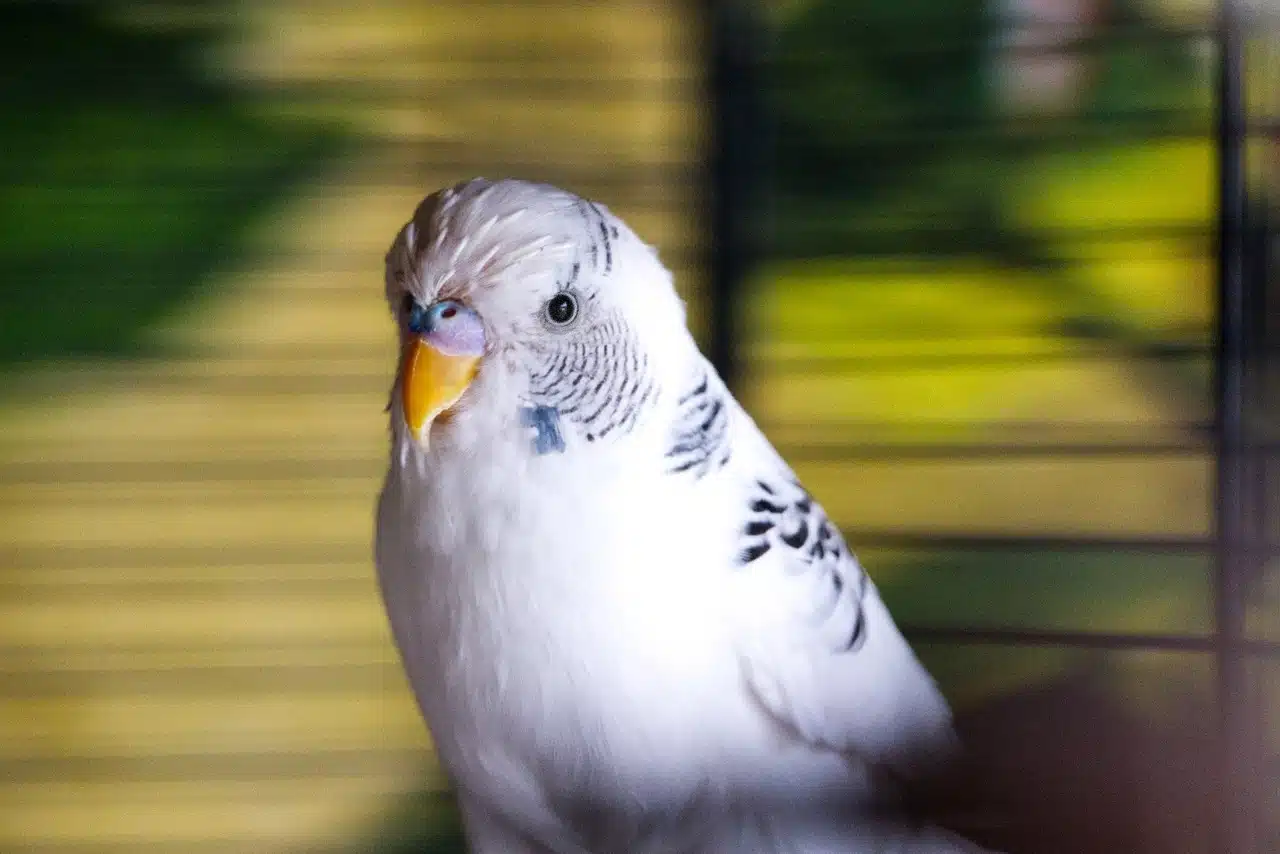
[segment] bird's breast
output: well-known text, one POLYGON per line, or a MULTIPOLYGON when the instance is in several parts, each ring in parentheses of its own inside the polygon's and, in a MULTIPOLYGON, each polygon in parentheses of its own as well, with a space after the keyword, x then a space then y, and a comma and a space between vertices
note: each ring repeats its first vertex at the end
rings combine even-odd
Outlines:
POLYGON ((388 611, 410 675, 441 755, 455 767, 484 765, 476 751, 501 751, 504 759, 536 768, 540 780, 557 780, 565 791, 604 786, 679 791, 706 783, 698 777, 698 755, 712 756, 736 739, 732 731, 740 717, 740 675, 722 610, 728 561, 719 554, 718 519, 655 475, 638 473, 602 480, 533 477, 498 489, 474 481, 464 486, 445 473, 420 485, 388 486, 378 536, 392 546, 379 561, 388 611))

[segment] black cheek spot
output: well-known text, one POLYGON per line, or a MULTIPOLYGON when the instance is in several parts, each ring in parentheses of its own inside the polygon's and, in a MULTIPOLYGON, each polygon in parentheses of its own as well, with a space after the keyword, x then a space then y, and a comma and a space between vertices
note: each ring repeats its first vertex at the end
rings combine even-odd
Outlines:
POLYGON ((762 541, 743 550, 739 555, 739 561, 744 564, 749 563, 759 558, 770 550, 770 544, 766 541, 762 541))
POLYGON ((765 534, 773 528, 773 523, 766 520, 755 520, 746 525, 744 532, 747 536, 760 536, 765 534))

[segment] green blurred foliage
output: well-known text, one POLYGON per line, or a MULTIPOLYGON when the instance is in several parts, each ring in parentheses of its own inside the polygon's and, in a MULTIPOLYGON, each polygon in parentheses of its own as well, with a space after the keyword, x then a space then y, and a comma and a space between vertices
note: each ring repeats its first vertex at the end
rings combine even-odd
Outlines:
POLYGON ((927 160, 947 155, 957 143, 956 135, 943 132, 949 125, 968 123, 987 112, 985 78, 986 42, 990 37, 985 0, 904 0, 892 4, 870 0, 819 0, 795 12, 777 32, 775 72, 779 183, 784 189, 807 197, 846 198, 852 193, 866 204, 908 180, 927 160))
POLYGON ((201 52, 223 33, 207 25, 168 29, 130 27, 120 22, 121 3, 46 3, 37 1, 0 3, 0 146, 6 155, 0 170, 0 276, 5 292, 0 318, 0 372, 36 360, 137 354, 142 346, 141 331, 194 294, 211 271, 226 261, 255 217, 335 151, 340 137, 330 128, 271 117, 234 86, 208 78, 200 69, 201 52))
POLYGON ((1198 95, 1195 61, 1188 41, 1146 16, 1134 0, 1112 1, 1099 36, 1070 47, 1090 60, 1090 84, 1073 115, 1024 119, 1009 115, 994 92, 993 64, 1002 33, 988 0, 816 0, 780 12, 774 48, 772 106, 776 120, 777 209, 774 250, 781 257, 872 254, 942 255, 979 254, 1018 266, 1052 268, 1058 264, 1051 240, 1009 222, 1004 189, 1023 164, 1056 149, 1082 150, 1132 142, 1206 113, 1198 95))
POLYGON ((439 789, 432 778, 425 787, 406 796, 383 817, 372 837, 361 839, 350 848, 352 854, 375 851, 379 854, 467 854, 460 816, 453 793, 439 789))

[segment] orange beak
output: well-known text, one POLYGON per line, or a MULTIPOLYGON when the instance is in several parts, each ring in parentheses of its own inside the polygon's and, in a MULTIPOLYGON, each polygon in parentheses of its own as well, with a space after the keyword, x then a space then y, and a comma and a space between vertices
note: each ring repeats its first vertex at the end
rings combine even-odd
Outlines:
POLYGON ((449 354, 441 351, 418 336, 413 336, 405 346, 401 363, 401 393, 405 420, 415 439, 425 447, 431 425, 435 419, 455 405, 469 386, 476 374, 480 360, 478 356, 449 354))

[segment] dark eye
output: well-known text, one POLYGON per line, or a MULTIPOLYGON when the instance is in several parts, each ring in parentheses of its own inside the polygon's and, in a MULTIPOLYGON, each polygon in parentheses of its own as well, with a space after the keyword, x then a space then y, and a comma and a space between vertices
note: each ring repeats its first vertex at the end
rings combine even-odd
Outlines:
POLYGON ((404 316, 408 317, 413 311, 417 303, 411 294, 406 293, 402 298, 401 303, 401 311, 404 316))
POLYGON ((546 317, 554 325, 565 325, 573 321, 578 311, 578 305, 576 300, 570 293, 558 293, 548 301, 545 308, 546 317))

